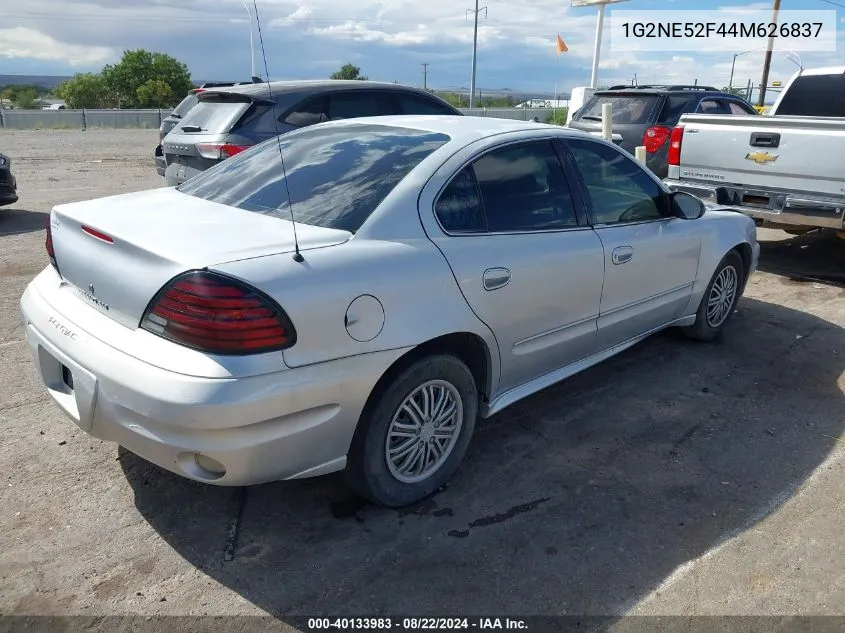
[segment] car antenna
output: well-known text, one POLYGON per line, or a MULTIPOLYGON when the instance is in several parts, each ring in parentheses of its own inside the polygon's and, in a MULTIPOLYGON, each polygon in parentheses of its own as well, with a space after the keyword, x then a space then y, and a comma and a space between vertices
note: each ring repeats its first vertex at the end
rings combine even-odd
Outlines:
MULTIPOLYGON (((277 118, 274 111, 273 118, 280 158, 282 167, 290 214, 290 218, 292 223, 295 249, 293 260, 297 262, 303 262, 304 258, 300 251, 298 241, 296 225, 294 216, 292 200, 286 173, 279 127, 277 118)), ((272 92, 266 55, 260 23, 257 5, 257 0, 253 0, 254 10, 265 71, 268 93, 272 101, 272 92)))

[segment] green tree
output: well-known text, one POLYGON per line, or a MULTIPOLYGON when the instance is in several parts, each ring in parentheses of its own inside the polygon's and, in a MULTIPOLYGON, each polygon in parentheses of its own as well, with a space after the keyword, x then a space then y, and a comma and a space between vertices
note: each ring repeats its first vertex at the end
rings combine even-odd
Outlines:
MULTIPOLYGON (((108 65, 103 68, 102 77, 106 88, 115 95, 121 107, 141 107, 142 103, 137 90, 149 82, 159 80, 168 86, 171 92, 171 98, 182 98, 193 86, 188 69, 186 65, 167 54, 138 49, 124 51, 121 61, 114 65, 108 65)), ((150 89, 145 89, 141 94, 149 97, 150 89)))
POLYGON ((556 108, 548 115, 545 122, 549 124, 557 125, 565 127, 568 113, 568 108, 556 108))
POLYGON ((360 74, 360 67, 348 63, 344 65, 336 72, 331 75, 329 79, 336 80, 362 80, 366 81, 368 78, 360 74))
POLYGON ((93 73, 79 73, 69 80, 64 82, 55 88, 54 94, 65 102, 68 108, 74 109, 107 107, 108 101, 108 93, 101 75, 93 73))
POLYGON ((170 105, 174 105, 174 96, 173 91, 169 84, 161 79, 152 79, 141 85, 137 90, 137 97, 139 106, 147 108, 161 108, 170 105))
POLYGON ((38 93, 34 88, 29 87, 15 91, 13 99, 14 102, 17 107, 23 109, 33 109, 37 108, 36 101, 38 97, 38 93))
POLYGON ((733 87, 734 88, 722 87, 722 91, 742 98, 746 98, 747 89, 743 88, 733 87))

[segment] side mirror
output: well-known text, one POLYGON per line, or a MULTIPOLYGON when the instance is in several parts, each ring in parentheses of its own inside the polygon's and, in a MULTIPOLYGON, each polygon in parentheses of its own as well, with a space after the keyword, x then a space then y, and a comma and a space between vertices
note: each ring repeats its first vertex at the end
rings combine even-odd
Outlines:
POLYGON ((670 194, 670 202, 672 209, 672 214, 676 217, 688 220, 694 220, 702 217, 706 210, 705 204, 698 198, 688 193, 681 191, 675 191, 670 194))

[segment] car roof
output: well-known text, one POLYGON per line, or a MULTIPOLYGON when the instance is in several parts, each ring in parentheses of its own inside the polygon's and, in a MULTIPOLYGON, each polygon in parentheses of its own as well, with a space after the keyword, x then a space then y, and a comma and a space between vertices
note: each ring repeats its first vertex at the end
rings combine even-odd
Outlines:
POLYGON ((320 79, 316 80, 297 80, 265 82, 243 85, 207 89, 206 92, 232 92, 249 95, 267 95, 268 88, 273 95, 306 90, 313 93, 326 92, 341 89, 345 90, 364 89, 394 90, 398 91, 431 94, 420 89, 406 85, 366 80, 333 80, 320 79))
POLYGON ((645 85, 641 86, 613 86, 610 88, 596 91, 596 95, 610 95, 614 94, 619 95, 654 94, 666 94, 670 93, 696 95, 704 95, 712 93, 730 94, 722 90, 711 86, 683 85, 645 85))
POLYGON ((448 135, 457 144, 468 144, 478 139, 500 134, 523 131, 549 130, 560 136, 584 137, 584 131, 559 126, 526 121, 485 117, 454 115, 393 115, 331 121, 318 124, 321 128, 338 127, 353 125, 376 125, 390 127, 411 129, 448 135))

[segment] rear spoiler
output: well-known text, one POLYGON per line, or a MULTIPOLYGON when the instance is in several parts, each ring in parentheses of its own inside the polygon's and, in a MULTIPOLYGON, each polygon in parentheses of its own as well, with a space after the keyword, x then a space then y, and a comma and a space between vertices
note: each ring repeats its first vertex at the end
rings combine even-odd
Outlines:
POLYGON ((237 103, 250 103, 260 105, 274 105, 275 102, 271 99, 263 96, 254 95, 231 91, 215 90, 204 90, 196 95, 200 102, 214 102, 237 103))

